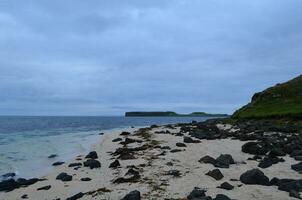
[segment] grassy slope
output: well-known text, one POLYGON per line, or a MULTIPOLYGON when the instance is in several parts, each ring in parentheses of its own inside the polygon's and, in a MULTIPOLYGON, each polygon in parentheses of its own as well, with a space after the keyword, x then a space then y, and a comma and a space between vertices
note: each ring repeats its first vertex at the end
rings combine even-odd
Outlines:
POLYGON ((302 74, 300 76, 287 82, 282 84, 278 84, 275 86, 267 89, 262 92, 255 94, 252 99, 251 103, 248 104, 235 112, 232 117, 235 118, 274 118, 287 117, 302 118, 302 74))

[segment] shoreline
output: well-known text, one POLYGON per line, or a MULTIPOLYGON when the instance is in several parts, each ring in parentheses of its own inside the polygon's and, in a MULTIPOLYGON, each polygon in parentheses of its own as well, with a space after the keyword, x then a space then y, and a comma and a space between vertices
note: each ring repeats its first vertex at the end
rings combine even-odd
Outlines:
MULTIPOLYGON (((90 158, 80 155, 67 161, 62 165, 57 167, 48 174, 40 178, 47 179, 25 187, 21 187, 9 192, 0 192, 0 199, 19 199, 23 196, 29 199, 67 199, 71 197, 75 199, 121 199, 131 191, 137 190, 141 193, 142 199, 179 199, 187 197, 195 187, 207 188, 206 194, 213 197, 218 194, 223 194, 228 196, 232 199, 292 199, 287 192, 281 191, 272 186, 252 185, 246 185, 239 181, 240 175, 246 171, 257 167, 258 161, 249 159, 253 155, 242 152, 241 147, 248 141, 240 141, 239 139, 225 138, 206 140, 190 137, 189 132, 184 130, 190 126, 196 127, 192 122, 188 127, 177 124, 171 125, 151 126, 151 128, 141 127, 126 129, 121 129, 102 135, 90 148, 98 154, 96 159, 102 166, 92 169, 81 165, 90 158), (227 168, 218 168, 224 176, 221 180, 217 180, 205 174, 216 168, 209 164, 201 163, 199 159, 207 155, 216 158, 223 154, 230 154, 235 162, 227 168), (62 181, 56 179, 58 175, 63 172, 72 177, 72 181, 62 181), (228 190, 216 188, 224 182, 230 183, 235 189, 228 190), (115 160, 119 162, 121 166, 110 167, 115 160), (112 142, 117 138, 122 138, 119 142, 112 142), (193 140, 185 142, 186 136, 193 140), (67 166, 74 163, 74 167, 67 166)), ((261 169, 270 179, 274 177, 295 179, 300 175, 291 169, 291 165, 297 162, 289 156, 283 156, 285 162, 280 162, 268 168, 261 169)), ((236 128, 231 125, 215 124, 223 132, 236 132, 236 128)))

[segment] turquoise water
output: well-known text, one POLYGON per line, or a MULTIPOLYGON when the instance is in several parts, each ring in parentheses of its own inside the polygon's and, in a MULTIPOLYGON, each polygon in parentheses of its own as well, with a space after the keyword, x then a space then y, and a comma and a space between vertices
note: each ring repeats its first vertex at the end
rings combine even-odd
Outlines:
POLYGON ((84 153, 88 152, 92 144, 100 137, 99 133, 103 132, 106 134, 112 131, 112 129, 118 129, 142 126, 148 126, 154 124, 165 124, 183 122, 191 122, 192 120, 203 121, 207 119, 202 117, 126 117, 39 117, 6 117, 2 116, 0 119, 0 175, 10 172, 15 172, 18 177, 23 177, 27 178, 40 176, 52 169, 51 163, 58 161, 64 161, 72 158, 80 153, 84 153), (52 154, 57 154, 58 157, 50 159, 47 157, 52 154))

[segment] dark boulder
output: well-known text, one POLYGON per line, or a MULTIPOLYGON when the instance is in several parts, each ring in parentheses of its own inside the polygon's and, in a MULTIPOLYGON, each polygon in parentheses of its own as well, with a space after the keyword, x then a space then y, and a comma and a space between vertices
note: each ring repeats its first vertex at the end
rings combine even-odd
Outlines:
POLYGON ((296 164, 292 165, 291 164, 291 169, 292 169, 298 172, 302 172, 302 162, 296 164))
POLYGON ((218 169, 214 169, 214 170, 207 172, 206 175, 210 176, 216 180, 220 180, 224 177, 220 170, 218 169))
POLYGON ((88 177, 83 177, 85 178, 81 178, 80 180, 85 182, 89 181, 93 180, 92 179, 88 177))
POLYGON ((204 189, 198 188, 200 187, 195 187, 190 193, 187 197, 188 200, 199 199, 205 197, 206 197, 206 190, 204 189))
POLYGON ((298 198, 296 199, 301 199, 301 197, 299 192, 295 190, 290 190, 289 195, 291 197, 298 198))
POLYGON ((77 167, 82 166, 82 163, 71 163, 67 166, 70 167, 77 167))
POLYGON ((229 182, 225 182, 223 183, 219 186, 217 187, 219 188, 227 190, 231 190, 234 189, 234 186, 228 183, 229 182))
POLYGON ((216 161, 213 157, 207 155, 203 157, 198 161, 201 163, 209 163, 215 165, 216 161))
POLYGON ((72 181, 72 176, 67 174, 68 173, 63 173, 65 172, 61 173, 55 178, 58 180, 60 180, 64 182, 68 181, 72 181))
POLYGON ((110 162, 109 168, 117 168, 121 166, 119 161, 117 160, 113 161, 111 164, 110 162))
POLYGON ((79 193, 74 195, 66 199, 67 200, 76 200, 82 198, 84 195, 85 194, 81 192, 79 193))
POLYGON ((47 157, 49 158, 51 158, 49 159, 57 157, 59 155, 55 154, 52 154, 47 157))
POLYGON ((11 191, 19 187, 19 184, 13 179, 8 179, 10 180, 5 180, 1 182, 0 183, 0 191, 11 191))
POLYGON ((179 149, 172 149, 170 152, 172 153, 181 152, 183 150, 179 149))
POLYGON ((132 134, 129 132, 125 132, 125 131, 120 134, 122 136, 126 136, 132 134))
POLYGON ((28 199, 28 195, 26 194, 25 194, 21 196, 21 199, 28 199))
POLYGON ((302 156, 295 156, 294 159, 298 161, 302 161, 302 156))
POLYGON ((48 185, 43 187, 37 188, 38 192, 40 190, 49 190, 51 187, 51 185, 48 185))
POLYGON ((171 175, 175 177, 179 177, 181 173, 180 172, 179 170, 170 170, 165 174, 170 175, 171 175))
POLYGON ((28 186, 34 184, 39 181, 41 180, 37 178, 26 179, 22 178, 18 178, 20 179, 17 179, 17 183, 21 186, 28 186))
POLYGON ((240 176, 240 181, 245 184, 258 185, 269 185, 269 178, 266 176, 265 176, 263 172, 258 169, 252 169, 247 171, 240 176))
POLYGON ((271 158, 267 157, 266 156, 263 160, 262 159, 258 165, 258 167, 263 168, 267 168, 273 165, 273 162, 271 158))
POLYGON ((183 143, 179 142, 177 142, 176 145, 178 147, 187 147, 187 145, 183 143))
POLYGON ((96 159, 98 158, 97 152, 95 151, 91 151, 90 153, 85 156, 85 158, 96 159))
POLYGON ((284 191, 290 192, 292 190, 301 191, 302 189, 302 179, 298 180, 286 179, 281 179, 278 184, 278 189, 284 191))
POLYGON ((268 145, 266 143, 262 142, 249 142, 245 143, 242 147, 242 152, 251 154, 256 155, 265 155, 270 149, 268 145))
POLYGON ((11 178, 15 177, 17 175, 14 173, 7 173, 2 175, 1 175, 4 179, 11 178))
POLYGON ((282 149, 278 148, 275 148, 269 152, 269 156, 274 157, 281 156, 285 156, 286 154, 282 149))
POLYGON ((90 159, 88 160, 83 163, 85 167, 90 167, 90 169, 99 168, 101 167, 101 163, 97 160, 93 159, 90 159))
POLYGON ((217 194, 215 199, 213 200, 231 200, 229 197, 223 194, 217 194))
POLYGON ((135 190, 133 191, 132 191, 129 193, 125 195, 126 196, 121 199, 122 200, 141 200, 141 196, 139 191, 135 190))
POLYGON ((200 140, 194 140, 190 137, 186 136, 184 136, 184 138, 183 142, 186 143, 200 143, 200 140))
POLYGON ((111 141, 113 142, 117 142, 122 141, 122 138, 116 138, 111 141))
POLYGON ((58 166, 64 164, 64 162, 59 161, 54 163, 53 162, 52 166, 58 166))
POLYGON ((221 154, 216 160, 216 162, 214 164, 215 167, 222 168, 229 168, 230 163, 231 164, 235 164, 235 163, 231 155, 229 154, 221 154))

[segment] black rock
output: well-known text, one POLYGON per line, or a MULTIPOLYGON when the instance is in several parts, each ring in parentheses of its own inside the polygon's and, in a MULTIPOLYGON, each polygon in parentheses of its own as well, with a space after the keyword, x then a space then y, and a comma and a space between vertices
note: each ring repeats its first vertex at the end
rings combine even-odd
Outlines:
POLYGON ((186 136, 184 136, 184 138, 183 142, 186 143, 200 143, 200 140, 194 140, 190 137, 186 136))
POLYGON ((302 179, 298 180, 286 179, 281 179, 278 184, 278 189, 284 191, 290 192, 292 190, 298 191, 302 190, 302 179))
POLYGON ((274 157, 280 156, 284 156, 287 154, 283 151, 281 150, 283 149, 275 148, 274 149, 270 151, 269 156, 274 157))
POLYGON ((289 195, 291 197, 298 198, 296 199, 301 199, 300 193, 295 190, 290 190, 289 195))
POLYGON ((263 168, 267 168, 273 165, 273 162, 271 158, 267 157, 266 156, 263 160, 262 159, 258 165, 258 167, 263 168))
POLYGON ((218 169, 214 169, 214 170, 207 172, 206 175, 210 176, 216 180, 220 180, 224 177, 220 170, 218 169))
POLYGON ((54 163, 53 162, 52 166, 58 166, 64 164, 64 162, 59 161, 54 163))
POLYGON ((213 157, 207 155, 203 157, 199 160, 199 162, 204 163, 209 163, 215 165, 216 161, 213 157))
POLYGON ((21 196, 21 199, 28 199, 28 195, 26 194, 25 194, 21 196))
POLYGON ((234 186, 228 183, 229 182, 225 182, 223 183, 219 186, 218 187, 218 188, 227 189, 225 190, 230 190, 234 189, 234 186))
POLYGON ((125 131, 120 134, 122 136, 126 136, 132 134, 129 132, 125 132, 125 131))
POLYGON ((242 147, 242 152, 251 154, 256 155, 265 155, 270 149, 266 143, 260 142, 249 142, 245 143, 242 147))
POLYGON ((173 153, 180 152, 183 150, 179 149, 174 149, 169 152, 173 153))
POLYGON ((117 160, 116 160, 110 164, 109 167, 110 168, 116 168, 121 166, 119 161, 117 160))
POLYGON ((231 200, 229 197, 223 194, 217 194, 215 199, 213 200, 231 200))
POLYGON ((65 200, 76 200, 82 198, 84 195, 85 194, 81 192, 68 198, 65 200))
POLYGON ((270 184, 269 182, 269 178, 266 176, 265 176, 263 172, 258 169, 252 169, 247 171, 240 176, 240 181, 245 184, 260 185, 266 185, 266 186, 270 184))
POLYGON ((159 148, 162 148, 160 149, 166 150, 170 150, 172 148, 168 146, 163 146, 159 148))
POLYGON ((49 158, 54 158, 58 156, 57 154, 52 154, 47 157, 49 158))
POLYGON ((37 189, 38 191, 41 190, 49 190, 51 187, 51 185, 46 185, 48 186, 41 187, 37 189))
POLYGON ((88 177, 84 177, 86 178, 82 178, 79 180, 86 182, 87 181, 91 181, 92 179, 88 177))
POLYGON ((8 173, 1 175, 1 176, 6 179, 7 178, 11 178, 16 176, 16 174, 14 173, 8 173))
POLYGON ((139 175, 139 172, 135 170, 132 168, 130 168, 126 173, 125 175, 139 175))
POLYGON ((0 191, 11 191, 19 187, 19 184, 13 179, 8 179, 10 180, 5 180, 1 182, 0 183, 0 191))
POLYGON ((133 191, 132 191, 126 195, 120 200, 141 200, 141 196, 139 191, 135 190, 133 191))
POLYGON ((295 156, 294 159, 298 161, 302 161, 302 156, 295 156))
POLYGON ((180 175, 180 171, 178 170, 169 170, 167 173, 167 175, 173 175, 171 176, 179 177, 180 175))
POLYGON ((176 145, 178 147, 187 147, 186 144, 179 142, 177 142, 176 145))
POLYGON ((198 188, 200 187, 195 187, 187 197, 188 200, 199 199, 206 196, 206 190, 204 189, 198 188))
POLYGON ((17 179, 17 183, 21 186, 28 186, 34 184, 39 181, 41 180, 37 178, 26 179, 22 178, 18 178, 20 179, 17 179))
POLYGON ((90 169, 99 168, 101 167, 101 163, 97 160, 93 159, 90 159, 88 160, 83 163, 85 167, 90 167, 90 169))
POLYGON ((216 160, 216 162, 214 164, 215 167, 222 168, 229 168, 230 163, 231 164, 235 164, 235 163, 231 155, 229 154, 221 154, 216 160))
POLYGON ((291 164, 291 169, 292 169, 298 172, 302 172, 302 162, 296 164, 292 165, 291 164))
POLYGON ((273 177, 270 181, 270 185, 278 186, 279 182, 279 178, 275 177, 273 177))
POLYGON ((122 138, 116 138, 111 141, 113 142, 117 142, 122 141, 122 138))
POLYGON ((55 178, 58 180, 60 180, 64 182, 67 181, 72 181, 72 176, 67 174, 68 173, 63 173, 65 172, 61 173, 55 178))
POLYGON ((71 163, 67 166, 70 167, 75 167, 82 166, 82 163, 71 163))
POLYGON ((91 151, 87 156, 86 154, 85 158, 96 159, 98 158, 98 156, 96 152, 97 151, 91 151))

